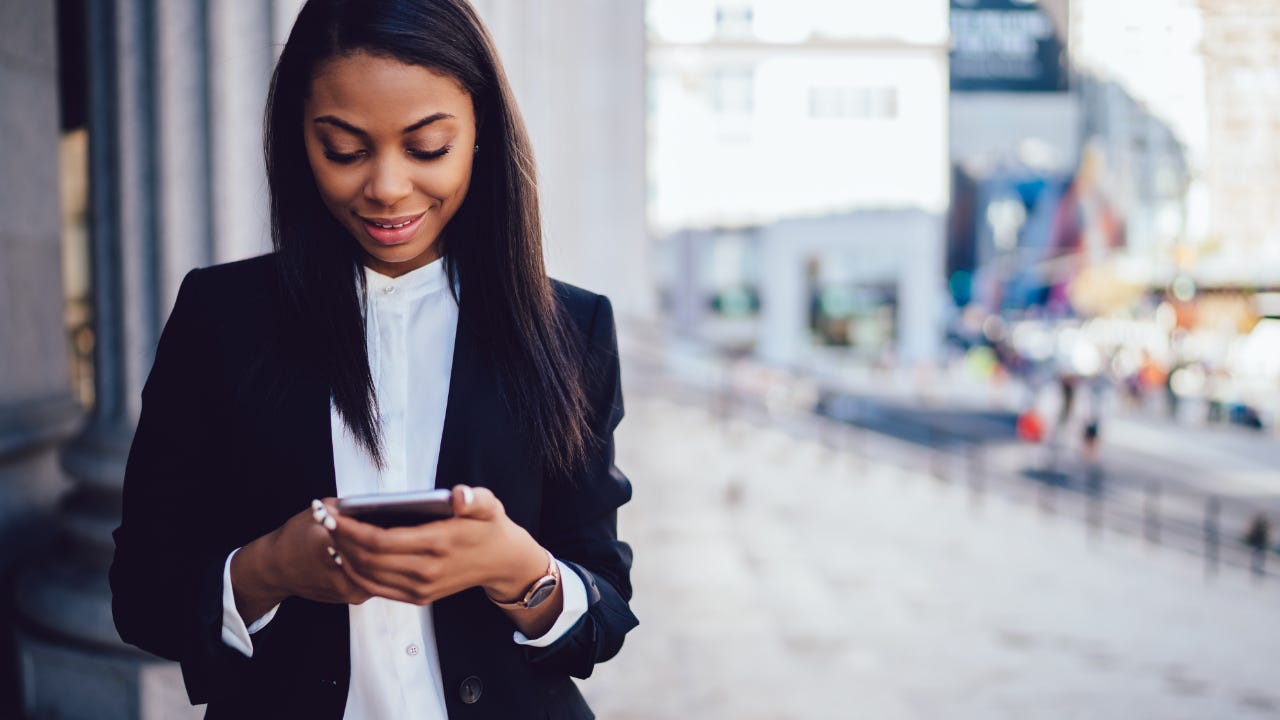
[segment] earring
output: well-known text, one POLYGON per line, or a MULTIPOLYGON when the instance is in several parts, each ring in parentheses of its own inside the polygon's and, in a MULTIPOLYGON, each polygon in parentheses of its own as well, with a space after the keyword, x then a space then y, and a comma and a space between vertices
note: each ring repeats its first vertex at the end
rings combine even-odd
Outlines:
POLYGON ((480 146, 478 144, 474 146, 474 148, 473 152, 477 152, 480 150, 480 146))

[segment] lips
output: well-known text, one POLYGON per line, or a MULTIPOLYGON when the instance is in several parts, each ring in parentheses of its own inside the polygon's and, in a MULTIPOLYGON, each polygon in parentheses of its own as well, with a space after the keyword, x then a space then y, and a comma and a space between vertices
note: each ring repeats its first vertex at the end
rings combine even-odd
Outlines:
POLYGON ((372 218, 358 215, 367 233, 372 240, 380 245, 389 246, 400 244, 409 240, 417 230, 426 214, 425 210, 421 214, 392 217, 385 217, 372 218))

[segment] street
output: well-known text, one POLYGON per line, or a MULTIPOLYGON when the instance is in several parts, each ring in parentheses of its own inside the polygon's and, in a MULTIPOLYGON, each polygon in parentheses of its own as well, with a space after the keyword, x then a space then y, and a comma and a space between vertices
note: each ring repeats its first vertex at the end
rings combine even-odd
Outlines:
POLYGON ((849 450, 746 421, 719 422, 705 404, 646 387, 629 374, 628 414, 618 432, 619 465, 634 481, 635 499, 622 510, 621 533, 635 547, 635 610, 641 621, 618 658, 601 666, 582 688, 600 717, 609 720, 827 718, 1018 718, 1280 718, 1272 664, 1280 639, 1275 613, 1280 581, 1257 582, 1245 571, 1225 569, 1208 578, 1197 559, 1127 534, 1087 529, 1080 519, 995 493, 976 495, 966 486, 884 461, 873 438, 849 450))

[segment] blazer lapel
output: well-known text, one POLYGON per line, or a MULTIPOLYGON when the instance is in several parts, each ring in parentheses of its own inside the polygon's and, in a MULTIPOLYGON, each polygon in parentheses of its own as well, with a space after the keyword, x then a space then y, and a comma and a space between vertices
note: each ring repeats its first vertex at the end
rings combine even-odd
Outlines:
POLYGON ((472 414, 474 405, 486 386, 483 369, 480 365, 482 357, 478 340, 474 335, 464 309, 465 305, 460 304, 458 325, 455 334, 455 342, 449 382, 445 416, 440 444, 435 485, 439 488, 449 488, 459 483, 475 484, 474 473, 469 470, 471 450, 470 435, 473 431, 472 414))
POLYGON ((527 527, 537 515, 537 505, 526 502, 531 491, 536 493, 536 488, 528 482, 529 466, 527 440, 518 428, 518 421, 503 395, 501 375, 482 348, 477 328, 463 303, 456 334, 451 374, 435 482, 437 487, 448 488, 460 484, 489 488, 507 507, 508 514, 518 523, 527 527))

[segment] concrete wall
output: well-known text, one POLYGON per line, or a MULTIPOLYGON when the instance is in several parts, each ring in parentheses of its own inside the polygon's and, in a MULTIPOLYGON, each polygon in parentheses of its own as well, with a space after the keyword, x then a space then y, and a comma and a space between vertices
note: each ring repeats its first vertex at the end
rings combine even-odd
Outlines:
POLYGON ((556 277, 610 296, 621 314, 650 315, 655 309, 645 218, 645 52, 644 2, 589 0, 473 0, 493 36, 532 138, 539 172, 548 272, 556 277))

